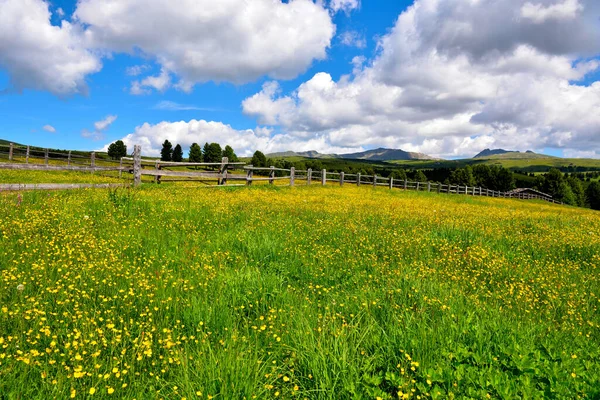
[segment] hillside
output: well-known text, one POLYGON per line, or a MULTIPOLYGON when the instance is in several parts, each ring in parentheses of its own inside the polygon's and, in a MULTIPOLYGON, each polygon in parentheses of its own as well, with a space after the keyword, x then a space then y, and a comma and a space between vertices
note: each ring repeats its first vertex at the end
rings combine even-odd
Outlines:
POLYGON ((379 148, 362 152, 341 154, 325 154, 314 151, 298 152, 290 151, 268 154, 265 156, 272 158, 298 157, 315 158, 336 158, 362 160, 377 161, 406 160, 430 160, 435 158, 421 153, 407 152, 400 149, 393 149, 379 148))
POLYGON ((536 153, 531 151, 522 152, 516 151, 507 151, 499 152, 492 154, 495 150, 485 154, 485 150, 472 158, 477 159, 500 160, 516 159, 520 160, 543 159, 555 159, 559 157, 536 153))
POLYGON ((113 398, 263 399, 398 398, 398 392, 410 393, 409 398, 486 398, 485 393, 502 393, 503 398, 544 398, 544 393, 564 393, 564 398, 589 397, 600 383, 599 316, 595 299, 600 298, 600 220, 594 211, 536 202, 398 191, 351 186, 282 188, 270 187, 208 189, 149 186, 138 190, 23 193, 17 207, 15 194, 0 194, 0 220, 12 222, 0 227, 1 257, 6 284, 1 285, 0 338, 3 342, 0 392, 7 398, 39 399, 76 397, 113 398))

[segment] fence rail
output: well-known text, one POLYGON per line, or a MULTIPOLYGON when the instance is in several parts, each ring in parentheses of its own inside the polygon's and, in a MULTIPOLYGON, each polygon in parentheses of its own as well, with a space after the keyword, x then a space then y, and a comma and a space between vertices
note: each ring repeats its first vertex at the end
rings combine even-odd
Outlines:
MULTIPOLYGON (((374 175, 348 174, 341 172, 333 172, 323 169, 319 171, 278 168, 274 167, 256 167, 240 162, 231 162, 225 157, 219 162, 202 163, 188 162, 173 162, 141 158, 141 145, 134 145, 133 157, 122 157, 118 162, 118 166, 96 165, 96 152, 90 152, 89 156, 74 154, 70 151, 60 152, 51 152, 47 149, 42 149, 12 145, 0 145, 0 156, 8 155, 9 163, 0 163, 0 169, 29 170, 61 170, 90 172, 103 171, 119 171, 119 178, 125 172, 133 173, 134 186, 139 186, 143 175, 154 177, 154 182, 160 183, 162 177, 179 178, 188 178, 185 180, 216 181, 218 186, 227 186, 227 181, 245 181, 245 185, 249 186, 256 182, 267 182, 272 185, 277 181, 289 181, 290 186, 294 186, 297 182, 302 181, 309 186, 316 182, 322 185, 332 184, 367 185, 392 189, 410 190, 465 195, 529 200, 536 199, 559 204, 563 204, 553 199, 545 196, 526 193, 516 193, 496 191, 478 187, 426 182, 415 182, 374 175), (214 171, 202 170, 191 170, 190 167, 210 168, 214 171), (50 160, 56 163, 66 162, 66 165, 50 164, 50 160), (177 167, 186 167, 185 171, 173 169, 177 167), (44 160, 43 164, 34 160, 44 160), (231 173, 238 169, 241 173, 231 173)), ((34 185, 13 184, 0 186, 0 190, 16 190, 32 188, 61 188, 59 184, 40 184, 34 185)), ((77 185, 63 184, 64 188, 87 187, 102 187, 102 185, 81 184, 77 185)), ((102 160, 102 163, 111 164, 111 160, 102 160)), ((228 186, 243 186, 238 184, 228 186)))

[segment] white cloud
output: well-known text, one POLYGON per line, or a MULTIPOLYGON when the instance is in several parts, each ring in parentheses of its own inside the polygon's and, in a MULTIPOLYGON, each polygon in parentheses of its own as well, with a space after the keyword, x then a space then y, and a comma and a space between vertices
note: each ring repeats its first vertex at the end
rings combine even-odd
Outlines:
POLYGON ((94 130, 90 131, 86 129, 82 129, 81 136, 85 138, 90 138, 94 140, 100 140, 104 139, 104 132, 116 121, 117 117, 116 115, 108 115, 103 119, 94 123, 94 130))
MULTIPOLYGON (((212 80, 239 83, 250 82, 266 74, 278 79, 293 78, 308 68, 314 59, 324 59, 335 31, 335 27, 327 10, 310 0, 297 0, 286 3, 270 0, 239 1, 235 0, 80 0, 74 15, 76 20, 87 25, 86 39, 97 48, 118 52, 131 52, 140 51, 156 60, 165 70, 178 76, 181 80, 176 87, 189 90, 194 84, 212 80)), ((145 91, 141 81, 133 92, 145 91)))
POLYGON ((56 130, 53 126, 49 125, 44 125, 42 128, 43 130, 47 132, 54 133, 56 132, 56 130))
MULTIPOLYGON (((273 135, 271 130, 264 128, 237 130, 228 125, 219 122, 200 120, 193 120, 189 121, 169 122, 164 121, 154 125, 146 123, 135 128, 135 131, 122 139, 129 148, 138 143, 142 146, 142 155, 158 156, 163 143, 165 139, 181 145, 186 151, 192 143, 218 142, 223 146, 230 144, 239 156, 250 156, 255 150, 260 150, 266 153, 281 151, 292 148, 301 151, 316 149, 327 152, 347 152, 356 151, 361 148, 341 147, 330 146, 324 138, 316 137, 309 140, 301 140, 290 135, 283 134, 273 135)), ((108 144, 102 149, 106 151, 108 144)))
POLYGON ((199 107, 194 105, 190 105, 182 104, 171 101, 165 101, 161 101, 154 106, 153 109, 169 111, 188 111, 192 110, 197 111, 214 111, 217 110, 213 108, 199 107))
POLYGON ((366 47, 366 39, 359 33, 355 31, 345 31, 340 35, 340 39, 341 43, 347 46, 356 47, 362 49, 366 47))
MULTIPOLYGON (((598 69, 599 62, 588 57, 600 54, 600 3, 590 0, 571 3, 585 8, 585 12, 575 11, 572 17, 558 18, 554 10, 539 22, 520 16, 521 0, 494 1, 490 0, 418 0, 400 15, 393 29, 379 41, 379 54, 364 68, 365 59, 353 60, 353 73, 336 81, 327 73, 318 73, 289 94, 280 93, 276 82, 271 82, 258 93, 242 102, 246 115, 255 116, 261 124, 280 127, 291 136, 301 138, 324 138, 329 146, 395 147, 424 152, 437 156, 472 156, 484 147, 503 147, 525 150, 552 147, 581 151, 599 147, 597 137, 600 128, 600 81, 589 85, 575 84, 590 72, 598 69)), ((548 1, 541 2, 548 11, 559 3, 569 9, 569 1, 548 1)))
POLYGON ((14 90, 20 91, 26 89, 45 90, 60 96, 87 92, 86 76, 101 70, 101 64, 98 56, 86 48, 80 27, 63 20, 60 26, 53 26, 50 22, 51 14, 46 2, 39 0, 0 0, 0 68, 5 69, 10 77, 10 84, 14 90))
POLYGON ((126 74, 129 76, 136 76, 140 75, 144 72, 150 68, 150 66, 146 65, 135 65, 126 68, 126 74))
POLYGON ((62 8, 58 8, 56 11, 56 13, 60 18, 64 17, 65 13, 63 9, 62 8))
POLYGON ((351 11, 360 8, 360 0, 331 0, 329 6, 333 13, 334 12, 342 11, 346 13, 350 13, 351 11))
POLYGON ((156 76, 150 76, 145 78, 141 81, 133 81, 130 89, 130 93, 134 95, 144 95, 152 93, 150 89, 154 89, 160 92, 163 92, 171 86, 171 77, 168 71, 163 68, 160 74, 156 76))
POLYGON ((525 3, 521 8, 521 16, 531 20, 536 23, 541 23, 553 19, 557 20, 566 19, 574 19, 579 12, 583 11, 584 7, 580 4, 578 0, 566 0, 546 6, 542 3, 536 3, 534 4, 530 2, 525 3))

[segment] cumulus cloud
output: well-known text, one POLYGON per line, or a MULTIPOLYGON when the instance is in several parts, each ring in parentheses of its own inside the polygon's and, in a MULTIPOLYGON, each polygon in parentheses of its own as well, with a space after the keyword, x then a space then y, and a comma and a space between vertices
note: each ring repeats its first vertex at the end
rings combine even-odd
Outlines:
MULTIPOLYGON (((266 153, 281 151, 293 148, 299 151, 304 151, 318 148, 327 152, 349 152, 358 150, 359 148, 329 146, 325 138, 315 137, 308 140, 302 140, 286 134, 273 134, 272 130, 267 128, 261 128, 241 130, 237 130, 226 124, 219 122, 199 120, 172 122, 164 121, 157 124, 146 123, 135 128, 134 132, 129 134, 122 139, 127 146, 132 147, 137 144, 142 145, 142 154, 150 156, 159 156, 163 141, 167 139, 173 143, 178 143, 186 150, 195 142, 201 144, 208 142, 217 142, 223 145, 230 144, 240 156, 250 156, 256 150, 260 150, 266 153)), ((103 148, 103 152, 108 149, 108 144, 103 148)))
POLYGON ((134 95, 143 95, 150 94, 152 88, 160 92, 163 92, 171 86, 171 77, 168 71, 163 68, 160 74, 156 76, 150 76, 145 78, 141 81, 133 81, 130 89, 130 93, 134 95))
POLYGON ((351 11, 360 8, 360 0, 331 0, 329 6, 331 10, 335 13, 339 11, 342 11, 346 13, 350 13, 351 11))
MULTIPOLYGON (((26 89, 45 90, 59 96, 66 96, 78 93, 86 93, 87 89, 85 77, 102 69, 99 57, 85 46, 80 26, 63 20, 58 27, 50 24, 51 13, 46 2, 39 0, 0 0, 0 67, 8 72, 12 89, 19 91, 26 89)), ((60 15, 60 9, 56 12, 60 15)))
POLYGON ((344 45, 352 47, 356 47, 362 49, 366 47, 366 40, 363 35, 356 31, 344 31, 340 36, 340 42, 344 45))
POLYGON ((542 10, 543 18, 532 19, 522 8, 522 0, 493 1, 433 0, 418 0, 401 14, 392 30, 379 41, 379 54, 364 68, 365 59, 353 60, 353 73, 336 81, 327 73, 318 73, 290 93, 281 93, 276 82, 267 83, 261 91, 243 101, 243 110, 248 115, 256 117, 261 124, 279 126, 290 135, 301 138, 321 137, 331 146, 398 147, 439 156, 471 156, 485 147, 506 147, 524 150, 554 147, 575 151, 598 147, 597 138, 600 127, 600 81, 586 86, 578 83, 600 66, 594 56, 600 55, 600 3, 591 0, 569 1, 546 0, 530 4, 542 10))
MULTIPOLYGON (((252 81, 264 75, 279 79, 293 78, 308 68, 314 59, 323 59, 336 30, 326 9, 310 0, 298 0, 287 2, 268 0, 241 1, 237 0, 80 0, 74 15, 77 20, 87 26, 86 39, 97 48, 120 52, 131 52, 140 51, 156 60, 165 70, 180 77, 179 88, 189 91, 194 84, 211 80, 243 83, 252 81)), ((139 82, 135 89, 145 90, 143 82, 139 82)))
POLYGON ((138 76, 140 75, 150 68, 148 65, 135 65, 126 68, 126 74, 129 76, 138 76))
POLYGON ((45 125, 41 128, 45 131, 51 133, 55 133, 56 131, 56 130, 53 126, 49 125, 45 125))
POLYGON ((117 117, 116 115, 108 115, 103 119, 94 123, 94 130, 90 131, 86 129, 82 129, 81 136, 85 138, 89 138, 95 140, 100 140, 104 139, 104 132, 116 121, 117 117))

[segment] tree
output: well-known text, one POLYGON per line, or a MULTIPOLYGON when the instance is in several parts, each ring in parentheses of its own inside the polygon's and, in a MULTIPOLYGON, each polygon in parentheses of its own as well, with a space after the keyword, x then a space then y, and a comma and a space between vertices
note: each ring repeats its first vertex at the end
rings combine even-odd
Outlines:
POLYGON ((203 158, 204 156, 204 162, 211 163, 217 163, 221 161, 222 157, 222 151, 221 146, 217 143, 207 143, 204 147, 203 158))
POLYGON ((188 158, 189 162, 197 163, 201 163, 202 161, 202 151, 200 147, 197 143, 193 143, 190 148, 188 158))
POLYGON ((127 154, 127 147, 122 140, 117 140, 117 141, 109 145, 108 150, 108 156, 113 159, 116 160, 126 156, 127 154))
POLYGON ((166 139, 162 146, 161 153, 161 161, 171 161, 172 159, 173 147, 171 143, 167 140, 166 139))
POLYGON ((600 183, 595 181, 595 182, 590 183, 586 191, 586 196, 587 202, 592 209, 596 210, 600 210, 600 183))
POLYGON ((209 144, 210 143, 206 142, 203 147, 202 154, 204 163, 205 162, 209 162, 206 160, 208 160, 209 148, 209 144))
POLYGON ((574 195, 576 203, 575 204, 580 207, 585 207, 586 201, 586 196, 584 188, 581 180, 573 176, 571 176, 566 180, 571 189, 574 195))
POLYGON ((391 177, 395 180, 399 180, 402 181, 407 180, 407 178, 406 171, 403 169, 396 169, 394 170, 393 170, 390 176, 391 177))
POLYGON ((172 155, 172 161, 177 162, 182 162, 183 160, 183 152, 181 147, 178 143, 173 150, 172 155))
POLYGON ((224 157, 227 157, 229 162, 237 162, 238 160, 238 158, 234 151, 232 147, 228 145, 226 145, 222 153, 223 158, 224 157))
POLYGON ((428 180, 425 174, 420 170, 419 170, 415 172, 414 180, 417 182, 427 182, 428 180))
POLYGON ((468 186, 475 186, 475 179, 473 175, 473 169, 469 166, 465 166, 467 167, 457 169, 452 172, 450 176, 450 182, 453 184, 468 186))
POLYGON ((261 152, 257 150, 253 155, 251 162, 251 164, 255 167, 267 167, 267 160, 265 155, 261 152))

